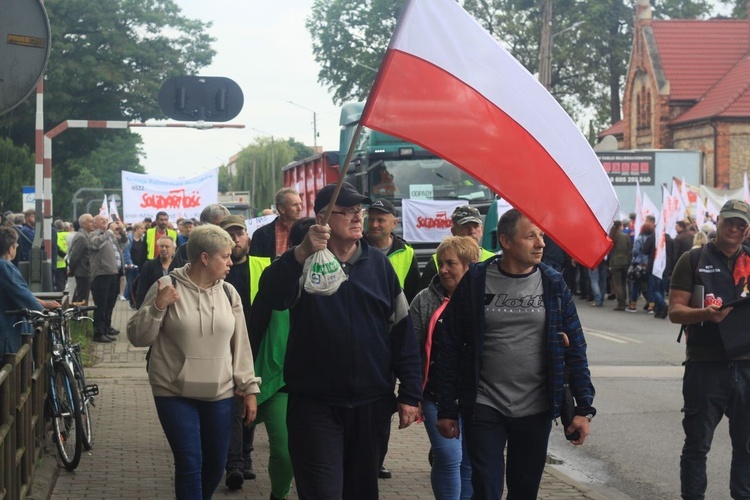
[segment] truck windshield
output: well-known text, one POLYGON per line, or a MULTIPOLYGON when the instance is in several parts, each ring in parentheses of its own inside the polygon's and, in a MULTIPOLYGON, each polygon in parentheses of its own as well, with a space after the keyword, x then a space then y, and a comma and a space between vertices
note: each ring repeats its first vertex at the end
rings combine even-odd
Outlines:
POLYGON ((468 201, 490 201, 494 198, 491 191, 472 177, 450 163, 441 159, 416 159, 381 160, 372 163, 369 170, 370 183, 372 196, 390 198, 395 200, 406 199, 424 199, 433 200, 464 199, 468 201))

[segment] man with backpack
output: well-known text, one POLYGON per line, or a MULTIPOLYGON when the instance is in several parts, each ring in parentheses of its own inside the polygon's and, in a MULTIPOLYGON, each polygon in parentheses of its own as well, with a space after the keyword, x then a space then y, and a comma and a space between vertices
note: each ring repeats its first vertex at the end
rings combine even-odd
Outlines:
POLYGON ((750 206, 743 201, 729 200, 720 211, 715 239, 703 246, 686 252, 677 263, 671 278, 669 309, 669 318, 674 323, 686 325, 686 358, 683 382, 683 426, 685 438, 680 461, 681 494, 683 499, 703 499, 707 485, 706 457, 711 445, 714 432, 723 415, 729 419, 729 432, 733 448, 730 477, 730 491, 732 498, 750 498, 750 307, 721 307, 748 296, 748 280, 750 276, 750 250, 743 245, 750 221, 750 206), (745 344, 735 348, 734 343, 745 344))

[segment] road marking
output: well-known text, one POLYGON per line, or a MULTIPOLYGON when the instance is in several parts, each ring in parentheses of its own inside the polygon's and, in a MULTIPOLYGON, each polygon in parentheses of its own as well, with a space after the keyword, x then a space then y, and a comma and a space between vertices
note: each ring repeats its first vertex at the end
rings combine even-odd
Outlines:
POLYGON ((591 335, 620 344, 633 343, 639 344, 643 342, 639 340, 609 332, 607 332, 585 328, 583 332, 587 335, 591 335))

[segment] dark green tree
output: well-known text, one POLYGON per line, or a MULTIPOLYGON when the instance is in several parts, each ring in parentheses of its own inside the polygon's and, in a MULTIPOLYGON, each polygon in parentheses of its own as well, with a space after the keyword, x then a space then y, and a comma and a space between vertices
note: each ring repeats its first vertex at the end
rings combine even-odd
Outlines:
POLYGON ((18 213, 22 208, 22 185, 32 185, 34 180, 34 158, 27 145, 15 146, 10 139, 0 137, 0 213, 9 210, 18 213))
MULTIPOLYGON (((553 0, 552 82, 550 91, 575 119, 594 112, 597 129, 620 120, 620 103, 632 42, 634 2, 623 0, 553 0)), ((319 81, 334 91, 334 101, 338 103, 352 99, 365 99, 376 73, 364 67, 377 68, 385 52, 392 28, 404 1, 316 0, 306 25, 313 38, 313 53, 321 66, 319 81)), ((461 4, 532 73, 538 73, 543 0, 462 0, 461 4)), ((708 0, 654 0, 654 11, 656 16, 689 18, 704 17, 711 13, 708 0)), ((721 0, 741 4, 741 0, 721 0)))
POLYGON ((237 161, 237 174, 232 184, 234 189, 240 191, 249 191, 251 195, 251 203, 253 207, 260 209, 271 206, 274 202, 274 196, 276 192, 283 184, 282 168, 289 163, 297 159, 298 152, 292 144, 297 141, 290 140, 272 141, 270 137, 256 138, 254 142, 242 150, 237 161))
MULTIPOLYGON (((45 4, 50 20, 52 36, 50 57, 45 78, 45 131, 65 120, 72 119, 107 120, 143 120, 163 117, 157 102, 158 91, 164 81, 173 76, 194 73, 210 63, 215 53, 211 46, 214 40, 207 32, 210 24, 184 17, 175 0, 102 0, 95 2, 84 0, 47 0, 45 4)), ((122 169, 139 172, 140 137, 128 131, 84 130, 76 133, 69 130, 54 140, 53 153, 54 196, 63 198, 83 186, 71 184, 85 166, 107 188, 119 186, 119 174, 113 175, 104 164, 94 165, 81 160, 109 156, 106 151, 96 152, 112 147, 115 133, 132 137, 118 144, 117 150, 124 155, 115 164, 122 169), (130 148, 126 153, 119 146, 130 148)), ((16 145, 26 145, 33 150, 35 107, 34 99, 29 99, 12 112, 0 117, 0 134, 11 138, 16 145)), ((57 215, 70 216, 69 211, 58 212, 59 203, 55 203, 57 215)), ((62 207, 70 207, 67 199, 62 207)))
POLYGON ((291 161, 297 161, 314 155, 313 149, 296 140, 292 138, 290 138, 285 141, 295 150, 295 154, 291 161))

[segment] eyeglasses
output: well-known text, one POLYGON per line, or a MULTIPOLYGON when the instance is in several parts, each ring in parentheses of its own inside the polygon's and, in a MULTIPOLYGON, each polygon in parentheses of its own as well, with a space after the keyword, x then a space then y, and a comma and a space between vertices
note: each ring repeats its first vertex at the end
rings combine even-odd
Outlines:
POLYGON ((332 214, 336 214, 344 216, 346 220, 350 220, 357 216, 365 217, 367 213, 367 209, 360 208, 358 209, 349 209, 345 211, 331 211, 332 214))
POLYGON ((740 231, 744 231, 748 228, 748 224, 738 218, 729 218, 723 220, 724 224, 730 227, 736 228, 740 231))

